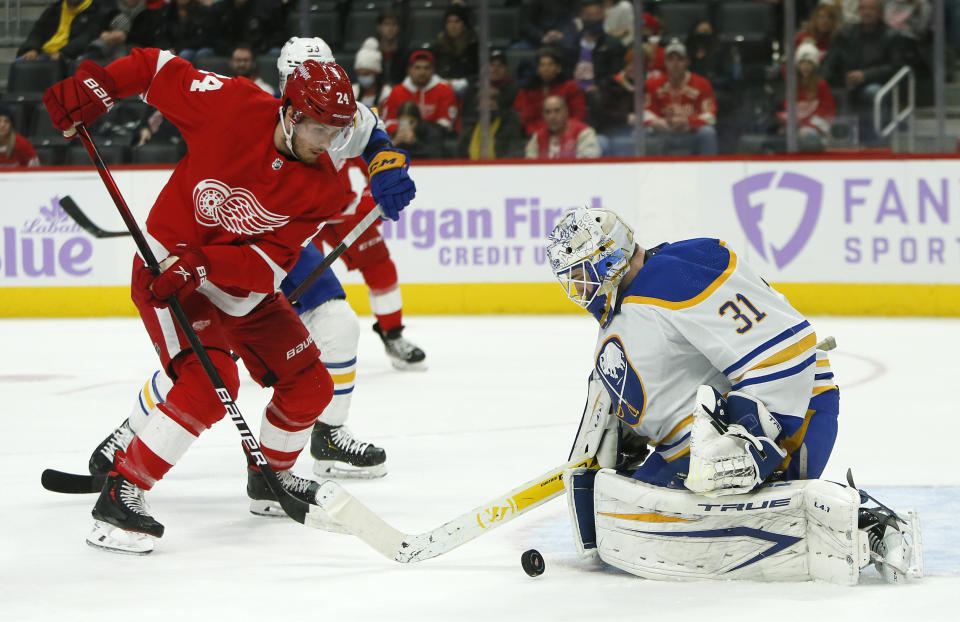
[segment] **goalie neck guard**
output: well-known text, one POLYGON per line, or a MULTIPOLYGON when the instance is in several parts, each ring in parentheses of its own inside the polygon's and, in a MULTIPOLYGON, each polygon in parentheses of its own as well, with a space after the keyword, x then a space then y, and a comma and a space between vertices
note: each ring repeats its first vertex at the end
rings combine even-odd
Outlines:
POLYGON ((604 328, 612 318, 611 310, 615 306, 619 284, 628 270, 635 247, 632 229, 612 211, 581 207, 566 213, 550 234, 547 252, 552 270, 569 298, 592 314, 604 328))

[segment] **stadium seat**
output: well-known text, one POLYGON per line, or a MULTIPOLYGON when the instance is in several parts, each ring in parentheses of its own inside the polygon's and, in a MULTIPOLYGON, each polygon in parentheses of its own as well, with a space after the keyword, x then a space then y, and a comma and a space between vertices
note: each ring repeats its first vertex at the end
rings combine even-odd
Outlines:
POLYGON ((408 23, 408 38, 411 49, 418 47, 425 43, 433 42, 443 28, 444 22, 444 9, 420 9, 411 11, 408 23))
POLYGON ((378 14, 378 10, 359 10, 355 7, 347 19, 342 49, 350 51, 358 50, 366 38, 376 35, 376 25, 378 14))
POLYGON ((63 78, 63 65, 58 61, 25 61, 13 63, 10 68, 10 73, 8 81, 8 93, 22 93, 41 94, 50 86, 63 78))
MULTIPOLYGON (((516 8, 510 7, 503 7, 501 8, 491 8, 489 12, 489 37, 491 45, 496 46, 506 46, 520 38, 520 13, 516 8)), ((479 24, 472 24, 475 30, 479 29, 479 24)))
POLYGON ((311 12, 308 18, 308 22, 306 32, 301 26, 299 11, 293 10, 287 20, 287 29, 290 36, 313 37, 320 37, 333 47, 339 43, 339 33, 338 16, 333 10, 311 12))
POLYGON ((178 146, 174 144, 161 142, 157 143, 149 142, 141 146, 132 148, 131 151, 131 162, 137 164, 161 164, 176 163, 181 159, 180 150, 178 146))
POLYGON ((739 41, 754 42, 771 40, 777 37, 777 28, 775 12, 776 8, 773 4, 754 2, 735 1, 719 3, 716 8, 716 21, 718 38, 722 41, 739 41))
MULTIPOLYGON (((128 149, 125 145, 115 144, 108 140, 106 141, 97 141, 97 149, 106 164, 123 164, 128 161, 127 154, 128 149)), ((88 165, 92 165, 91 161, 87 152, 78 139, 67 149, 64 164, 77 166, 88 165)))
POLYGON ((232 75, 229 65, 229 58, 222 56, 209 56, 194 60, 194 66, 198 69, 223 75, 228 76, 232 75))
POLYGON ((66 149, 66 145, 40 145, 34 144, 34 148, 36 152, 41 165, 44 166, 53 166, 62 165, 66 149))
POLYGON ((685 41, 687 36, 695 24, 703 20, 709 20, 709 7, 707 3, 701 2, 671 2, 660 4, 661 38, 666 41, 675 37, 685 41))
POLYGON ((31 142, 35 145, 42 144, 51 144, 62 145, 66 144, 61 131, 53 126, 46 109, 42 104, 38 104, 34 109, 29 129, 26 134, 31 142))

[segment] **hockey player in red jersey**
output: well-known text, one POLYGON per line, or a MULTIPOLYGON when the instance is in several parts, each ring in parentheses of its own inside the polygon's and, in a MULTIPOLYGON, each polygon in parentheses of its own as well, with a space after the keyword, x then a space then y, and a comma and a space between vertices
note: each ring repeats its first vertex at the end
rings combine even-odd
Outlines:
MULTIPOLYGON (((105 68, 84 61, 75 75, 52 86, 43 97, 53 124, 65 132, 77 124, 90 124, 111 107, 116 99, 139 93, 180 128, 189 148, 157 199, 147 219, 145 236, 161 262, 162 273, 154 277, 137 255, 133 262, 132 297, 164 368, 174 382, 163 404, 157 404, 148 424, 118 456, 93 511, 95 525, 87 543, 113 551, 146 553, 164 529, 148 512, 143 494, 165 475, 202 431, 223 417, 223 406, 164 301, 176 295, 232 395, 236 394, 240 378, 229 352, 235 351, 257 382, 274 390, 261 422, 260 445, 287 492, 312 503, 318 484, 289 472, 310 436, 312 426, 332 397, 333 382, 319 359, 319 351, 287 299, 275 290, 325 220, 335 216, 344 202, 344 190, 328 152, 355 149, 369 162, 373 195, 389 218, 396 219, 415 194, 404 152, 393 149, 382 130, 365 127, 354 120, 357 109, 349 80, 339 65, 306 61, 288 79, 281 103, 249 82, 197 70, 184 60, 157 49, 137 49, 105 68)), ((273 497, 259 471, 250 470, 247 491, 253 499, 273 497)))

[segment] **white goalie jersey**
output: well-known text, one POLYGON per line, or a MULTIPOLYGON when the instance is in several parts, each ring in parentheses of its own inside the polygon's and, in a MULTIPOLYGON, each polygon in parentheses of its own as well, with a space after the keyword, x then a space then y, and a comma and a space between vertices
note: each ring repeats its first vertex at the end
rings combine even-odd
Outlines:
POLYGON ((723 393, 735 389, 761 400, 784 427, 785 438, 802 433, 811 397, 836 387, 826 354, 816 349, 817 337, 809 322, 720 240, 700 238, 662 245, 648 251, 646 262, 623 293, 620 308, 606 328, 601 329, 595 353, 595 376, 600 378, 612 399, 612 411, 628 426, 649 441, 669 461, 689 454, 689 433, 697 387, 708 384, 723 393))

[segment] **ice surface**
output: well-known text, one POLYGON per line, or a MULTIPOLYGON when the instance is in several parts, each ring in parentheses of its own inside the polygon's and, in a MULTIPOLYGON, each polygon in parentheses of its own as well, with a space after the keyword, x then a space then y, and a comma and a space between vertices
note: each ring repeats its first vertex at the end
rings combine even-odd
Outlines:
MULTIPOLYGON (((842 390, 840 435, 825 477, 840 480, 852 465, 858 485, 894 507, 917 507, 923 520, 927 579, 905 587, 883 585, 873 571, 854 589, 825 584, 665 583, 646 581, 575 557, 564 500, 558 499, 439 558, 404 566, 381 557, 355 538, 312 530, 288 520, 259 518, 247 513, 244 465, 235 428, 224 420, 204 435, 147 498, 167 531, 151 556, 131 557, 101 553, 85 545, 93 495, 61 496, 41 489, 38 475, 46 467, 84 473, 90 450, 126 416, 138 389, 156 366, 156 359, 138 320, 0 320, 0 419, 4 435, 0 461, 4 495, 0 499, 0 620, 237 620, 250 617, 333 622, 412 620, 736 619, 811 620, 954 620, 960 583, 960 545, 953 519, 960 513, 960 474, 956 468, 960 415, 954 389, 960 377, 960 320, 823 318, 813 320, 819 336, 834 335, 840 346, 830 356, 842 390), (546 574, 531 580, 520 569, 520 554, 531 547, 540 550, 546 560, 546 574)), ((358 380, 350 423, 356 434, 386 447, 390 473, 384 480, 344 483, 349 490, 401 530, 421 533, 565 461, 580 416, 596 327, 586 314, 554 317, 409 317, 406 335, 428 352, 429 372, 394 372, 364 317, 358 380)), ((237 404, 255 430, 269 394, 245 378, 237 404)), ((310 460, 304 456, 296 470, 309 474, 310 460)))

